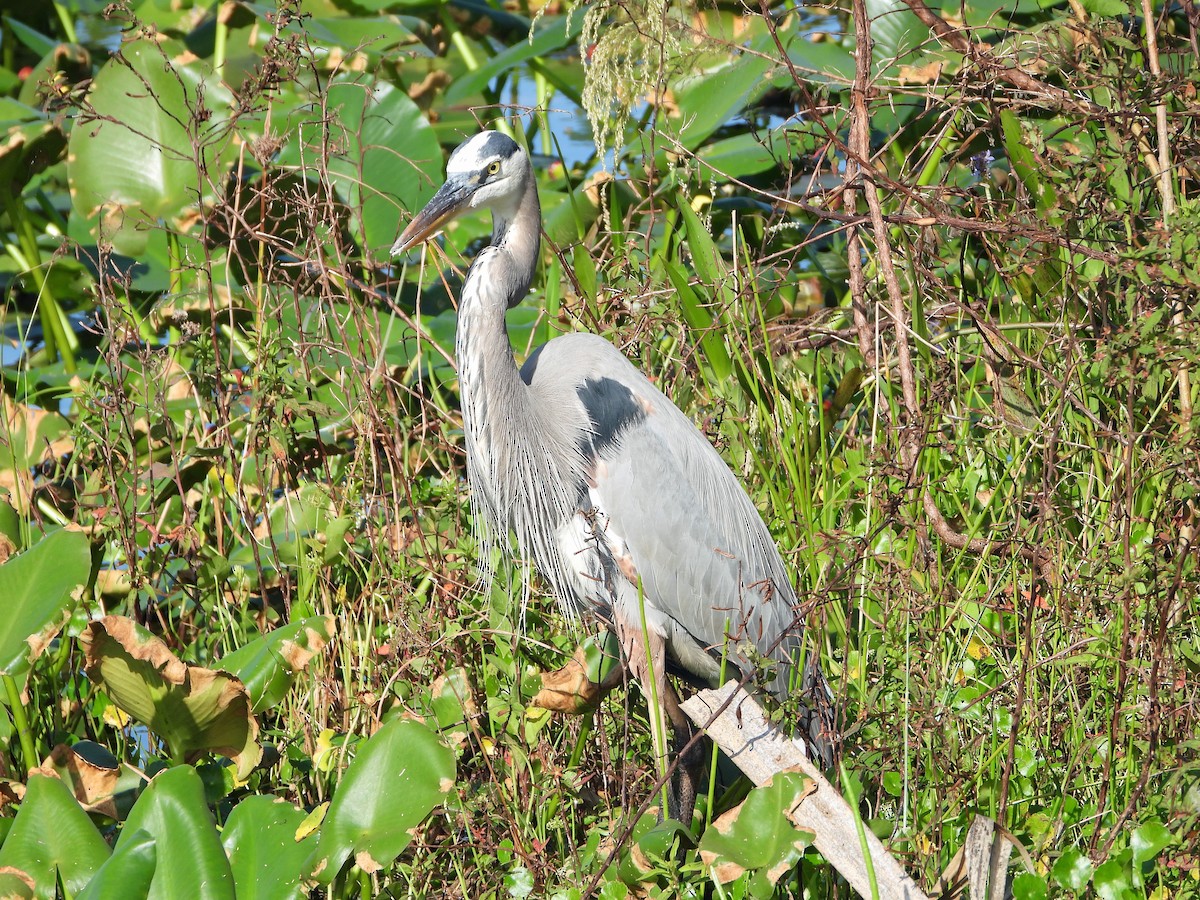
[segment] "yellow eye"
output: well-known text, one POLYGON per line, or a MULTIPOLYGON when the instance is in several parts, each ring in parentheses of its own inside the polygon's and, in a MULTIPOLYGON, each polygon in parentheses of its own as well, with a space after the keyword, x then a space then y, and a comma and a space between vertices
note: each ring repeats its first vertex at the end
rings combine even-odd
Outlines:
POLYGON ((499 161, 493 161, 488 165, 487 170, 487 174, 493 176, 499 173, 501 166, 499 161))

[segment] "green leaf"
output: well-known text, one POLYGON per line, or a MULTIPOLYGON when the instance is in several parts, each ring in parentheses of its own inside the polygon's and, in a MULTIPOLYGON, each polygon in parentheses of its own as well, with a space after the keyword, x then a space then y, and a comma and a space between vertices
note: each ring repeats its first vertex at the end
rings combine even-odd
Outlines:
POLYGON ((597 273, 595 264, 586 246, 582 244, 577 244, 573 251, 572 258, 572 265, 579 288, 585 299, 591 303, 595 303, 597 292, 597 273))
POLYGON ((1132 889, 1129 866, 1126 862, 1118 858, 1112 858, 1097 867, 1093 876, 1093 883, 1096 894, 1102 900, 1124 900, 1124 894, 1132 889))
POLYGON ((147 786, 132 809, 114 849, 119 853, 127 843, 144 844, 147 835, 156 840, 158 856, 167 864, 156 867, 149 891, 145 896, 149 900, 173 900, 184 897, 200 900, 234 900, 234 885, 232 873, 205 798, 203 783, 192 766, 178 766, 161 771, 147 786))
POLYGON ((426 116, 405 93, 386 82, 358 76, 346 76, 330 85, 325 105, 295 122, 292 141, 281 151, 279 165, 306 167, 328 152, 331 140, 341 152, 328 157, 328 170, 338 196, 355 211, 350 224, 368 250, 386 249, 397 237, 401 210, 418 211, 433 193, 441 178, 443 157, 440 145, 426 116))
POLYGON ((305 668, 312 657, 323 649, 335 634, 336 622, 334 616, 316 616, 285 625, 255 639, 221 659, 222 669, 235 674, 245 687, 251 699, 253 712, 257 713, 275 706, 285 697, 296 677, 305 668))
POLYGON ((315 43, 325 44, 329 48, 340 49, 354 47, 358 53, 378 55, 404 45, 420 46, 418 39, 412 30, 399 18, 391 14, 372 17, 323 17, 307 19, 301 32, 315 43))
POLYGON ((1028 15, 1037 12, 1046 5, 1046 0, 968 0, 965 4, 966 24, 982 28, 992 27, 1014 15, 1028 15))
POLYGON ((677 207, 684 221, 688 247, 697 273, 704 283, 716 289, 723 288, 727 275, 724 264, 716 244, 707 228, 702 222, 685 195, 681 194, 677 197, 677 207))
POLYGON ((75 900, 104 900, 115 897, 147 897, 150 891, 157 863, 157 841, 143 830, 122 834, 123 839, 117 848, 75 900))
POLYGON ((557 244, 569 244, 582 238, 597 219, 600 211, 600 192, 607 189, 604 176, 596 176, 575 186, 570 193, 544 189, 539 190, 542 204, 543 230, 549 238, 557 244))
POLYGON ((1039 212, 1046 213, 1058 206, 1057 195, 1052 187, 1042 179, 1038 162, 1032 151, 1026 146, 1020 121, 1011 111, 1004 109, 1000 113, 1005 149, 1014 172, 1034 199, 1039 212))
POLYGON ((666 261, 665 270, 679 300, 679 308, 690 329, 696 334, 713 378, 718 382, 727 379, 733 370, 733 361, 725 344, 723 332, 710 312, 710 306, 704 303, 689 282, 686 272, 675 262, 666 261))
POLYGON ((454 729, 461 733, 465 725, 475 712, 472 687, 469 674, 465 667, 457 666, 444 673, 435 679, 430 689, 430 708, 438 729, 444 734, 454 729))
MULTIPOLYGON (((297 565, 313 551, 319 552, 321 563, 329 564, 341 556, 346 546, 345 536, 354 519, 348 516, 337 516, 329 490, 319 484, 305 484, 297 491, 287 491, 274 501, 269 514, 270 534, 277 555, 273 559, 264 547, 257 548, 262 569, 267 572, 274 571, 277 565, 297 565)), ((258 571, 259 565, 255 559, 255 548, 244 543, 228 556, 230 564, 243 566, 248 571, 258 571)))
POLYGON ((455 783, 455 756, 428 727, 413 721, 397 719, 387 723, 359 749, 337 789, 320 831, 317 849, 310 863, 317 880, 329 884, 352 854, 359 868, 371 873, 391 863, 412 840, 412 831, 423 821, 455 783))
POLYGON ((871 37, 873 41, 872 52, 872 65, 876 78, 894 78, 900 65, 917 65, 930 54, 921 49, 929 44, 929 29, 902 0, 866 0, 866 10, 870 20, 871 37))
POLYGON ((233 98, 203 62, 191 58, 179 43, 141 40, 129 43, 97 73, 88 101, 92 112, 73 126, 68 146, 68 172, 73 210, 112 242, 118 253, 137 257, 146 246, 147 228, 159 220, 174 220, 196 207, 200 198, 222 180, 217 163, 221 144, 228 139, 221 127, 233 98))
POLYGON ((1133 865, 1138 866, 1155 858, 1166 846, 1174 841, 1174 834, 1158 821, 1151 821, 1140 826, 1132 832, 1130 843, 1132 853, 1133 865))
POLYGON ((680 143, 685 149, 694 150, 702 145, 706 139, 763 94, 769 85, 765 77, 772 64, 768 57, 748 54, 723 61, 714 66, 703 66, 674 82, 674 93, 680 109, 688 111, 678 121, 680 143))
POLYGON ((57 778, 36 773, 31 775, 11 829, 0 848, 0 867, 13 867, 29 875, 35 881, 37 898, 54 899, 59 878, 70 895, 79 893, 110 855, 108 846, 65 784, 57 778))
POLYGON ((279 798, 269 795, 257 795, 246 798, 231 812, 222 831, 221 840, 229 859, 235 882, 237 900, 254 900, 258 898, 300 898, 308 895, 299 887, 306 872, 304 864, 312 852, 316 839, 314 834, 298 840, 296 835, 307 817, 305 811, 279 798))
POLYGON ((624 883, 636 889, 640 887, 648 880, 653 878, 660 861, 671 856, 679 846, 693 848, 696 843, 690 832, 678 821, 671 819, 659 820, 656 812, 648 812, 639 818, 631 834, 628 849, 622 850, 616 873, 624 883))
POLYGON ((447 89, 441 103, 451 105, 473 96, 484 90, 494 78, 531 59, 547 55, 570 45, 578 36, 583 27, 584 16, 580 15, 546 17, 539 21, 531 38, 518 41, 493 57, 488 62, 471 72, 455 79, 447 89))
POLYGON ((4 597, 4 614, 0 618, 0 673, 11 674, 26 660, 31 648, 29 639, 37 637, 39 645, 61 626, 65 618, 64 613, 74 605, 73 595, 87 582, 91 568, 90 544, 82 533, 64 530, 53 531, 28 550, 0 564, 0 597, 4 597))
POLYGON ((173 758, 208 749, 226 756, 237 764, 239 777, 246 778, 261 758, 262 750, 258 742, 258 725, 250 710, 250 698, 241 682, 227 673, 185 664, 172 653, 162 641, 126 617, 110 616, 90 623, 80 639, 85 651, 85 671, 120 708, 143 723, 166 742, 173 758))
POLYGON ((37 895, 33 879, 26 873, 11 868, 0 872, 0 896, 8 900, 33 900, 37 895))
POLYGON ((0 534, 11 542, 10 553, 17 552, 23 549, 22 519, 10 503, 0 498, 0 534))
POLYGON ((887 772, 882 776, 881 783, 884 790, 890 795, 894 797, 901 797, 903 790, 903 780, 900 772, 887 772))
POLYGON ((750 890, 757 896, 769 896, 776 882, 794 866, 812 839, 812 835, 795 828, 786 816, 810 790, 811 782, 800 773, 785 772, 776 775, 767 785, 753 789, 742 804, 718 818, 704 833, 699 846, 701 858, 715 880, 725 884, 750 872, 750 890))
POLYGON ((1123 0, 1082 0, 1082 6, 1089 13, 1103 17, 1118 17, 1130 15, 1130 6, 1123 0))
POLYGON ((59 42, 53 38, 46 35, 13 17, 5 15, 3 21, 6 27, 11 30, 18 41, 38 56, 43 56, 52 52, 59 42))
POLYGON ((1090 881, 1094 867, 1088 855, 1076 848, 1070 847, 1064 851, 1051 870, 1051 875, 1059 885, 1077 893, 1083 890, 1090 881))
POLYGON ((1048 887, 1044 878, 1030 872, 1023 872, 1014 876, 1012 883, 1012 892, 1013 900, 1045 900, 1048 896, 1048 887))
POLYGON ((748 133, 706 143, 697 154, 697 159, 709 168, 711 172, 705 171, 701 177, 740 178, 783 167, 792 159, 811 148, 813 141, 811 135, 802 133, 794 129, 775 129, 765 135, 748 133))
MULTIPOLYGON (((852 50, 838 41, 826 39, 815 42, 806 29, 802 29, 789 40, 783 35, 788 56, 793 66, 804 73, 807 79, 817 83, 831 83, 839 86, 848 83, 854 78, 854 58, 852 50)), ((785 68, 775 77, 774 86, 786 89, 795 87, 793 77, 785 68)), ((758 47, 772 53, 774 48, 758 47)))

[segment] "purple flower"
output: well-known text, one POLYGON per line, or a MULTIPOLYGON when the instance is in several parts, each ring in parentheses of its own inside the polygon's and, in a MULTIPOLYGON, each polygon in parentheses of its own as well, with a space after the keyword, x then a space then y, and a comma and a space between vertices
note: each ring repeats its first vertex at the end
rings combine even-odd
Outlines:
POLYGON ((995 158, 990 148, 972 156, 970 162, 972 171, 977 178, 983 178, 987 176, 991 164, 995 162, 995 158))

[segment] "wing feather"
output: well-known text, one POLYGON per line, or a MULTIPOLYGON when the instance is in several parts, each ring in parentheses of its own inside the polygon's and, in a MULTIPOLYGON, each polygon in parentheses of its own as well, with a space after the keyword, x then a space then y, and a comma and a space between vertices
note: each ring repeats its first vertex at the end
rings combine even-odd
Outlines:
POLYGON ((580 448, 591 472, 587 495, 626 549, 641 580, 645 602, 665 615, 701 647, 719 654, 727 634, 737 642, 747 640, 779 663, 772 690, 785 692, 799 637, 795 595, 774 541, 742 485, 707 439, 684 414, 609 343, 593 335, 569 335, 548 343, 526 379, 536 391, 539 380, 559 391, 567 380, 592 424, 580 448))

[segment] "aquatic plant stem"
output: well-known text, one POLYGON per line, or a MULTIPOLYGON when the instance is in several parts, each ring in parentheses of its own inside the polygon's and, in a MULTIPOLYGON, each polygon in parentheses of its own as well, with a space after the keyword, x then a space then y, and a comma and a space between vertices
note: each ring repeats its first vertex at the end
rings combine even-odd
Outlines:
POLYGON ((15 730, 18 735, 24 761, 27 770, 36 768, 39 764, 25 710, 15 678, 11 675, 6 673, 1 676, 3 681, 15 730))

